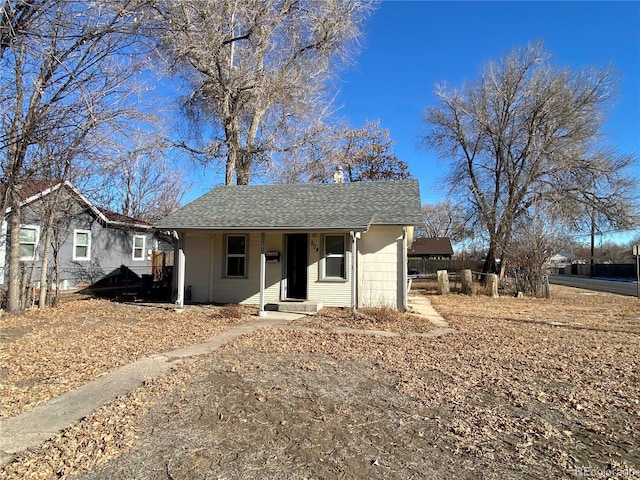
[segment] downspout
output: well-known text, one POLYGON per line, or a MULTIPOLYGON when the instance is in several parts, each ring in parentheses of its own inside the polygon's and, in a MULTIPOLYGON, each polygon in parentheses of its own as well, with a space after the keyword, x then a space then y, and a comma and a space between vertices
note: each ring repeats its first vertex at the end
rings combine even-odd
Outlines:
POLYGON ((401 302, 401 311, 408 311, 408 282, 407 259, 407 254, 408 249, 407 244, 407 227, 403 225, 402 246, 402 259, 401 266, 402 272, 401 276, 402 280, 401 293, 402 297, 401 302))
POLYGON ((352 311, 354 315, 358 306, 357 303, 357 264, 356 260, 357 256, 357 243, 356 241, 359 235, 359 233, 352 231, 350 231, 351 238, 352 242, 351 249, 351 302, 352 311))
POLYGON ((259 304, 259 308, 258 317, 266 317, 266 312, 264 308, 265 302, 265 290, 266 268, 265 240, 265 234, 263 231, 261 234, 261 245, 260 268, 260 287, 259 304))

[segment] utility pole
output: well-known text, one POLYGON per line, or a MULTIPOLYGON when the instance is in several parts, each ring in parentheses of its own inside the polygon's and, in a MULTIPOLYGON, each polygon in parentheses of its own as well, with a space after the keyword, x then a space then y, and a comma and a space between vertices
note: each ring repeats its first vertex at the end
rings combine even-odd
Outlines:
POLYGON ((640 299, 640 245, 634 245, 633 248, 633 254, 636 258, 636 272, 637 292, 637 298, 640 299))
POLYGON ((595 220, 595 208, 592 213, 591 220, 591 234, 590 257, 590 277, 595 277, 595 231, 596 227, 595 220))

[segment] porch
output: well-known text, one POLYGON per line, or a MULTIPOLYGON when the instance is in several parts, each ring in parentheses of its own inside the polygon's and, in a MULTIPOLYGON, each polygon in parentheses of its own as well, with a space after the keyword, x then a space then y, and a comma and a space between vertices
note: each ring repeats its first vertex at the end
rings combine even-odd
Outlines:
POLYGON ((311 314, 318 313, 324 306, 323 301, 302 300, 300 301, 281 301, 266 303, 264 307, 265 311, 272 311, 292 313, 311 314))

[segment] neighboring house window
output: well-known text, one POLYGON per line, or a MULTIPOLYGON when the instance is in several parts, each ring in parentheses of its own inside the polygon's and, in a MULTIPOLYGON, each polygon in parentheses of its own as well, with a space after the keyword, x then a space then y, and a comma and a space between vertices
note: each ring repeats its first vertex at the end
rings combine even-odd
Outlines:
POLYGON ((91 240, 91 232, 87 230, 74 230, 73 261, 90 260, 91 240))
POLYGON ((36 248, 38 241, 39 227, 26 225, 20 227, 20 238, 19 242, 20 250, 20 261, 31 261, 35 259, 36 255, 36 248))
POLYGON ((225 276, 230 277, 246 277, 247 255, 247 239, 246 235, 228 235, 226 238, 226 267, 225 276))
POLYGON ((144 254, 145 250, 146 237, 143 235, 134 235, 133 240, 133 247, 132 260, 142 260, 146 259, 144 254))
POLYGON ((332 279, 346 279, 346 240, 345 235, 324 235, 324 265, 323 278, 332 279))

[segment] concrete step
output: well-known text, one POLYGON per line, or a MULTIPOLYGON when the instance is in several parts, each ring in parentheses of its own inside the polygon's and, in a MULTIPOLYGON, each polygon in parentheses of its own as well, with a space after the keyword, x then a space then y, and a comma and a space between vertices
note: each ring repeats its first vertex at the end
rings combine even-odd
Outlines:
POLYGON ((295 313, 318 313, 323 307, 323 301, 314 301, 310 300, 298 301, 290 300, 292 301, 282 301, 269 303, 265 305, 265 310, 270 311, 275 311, 295 313))

